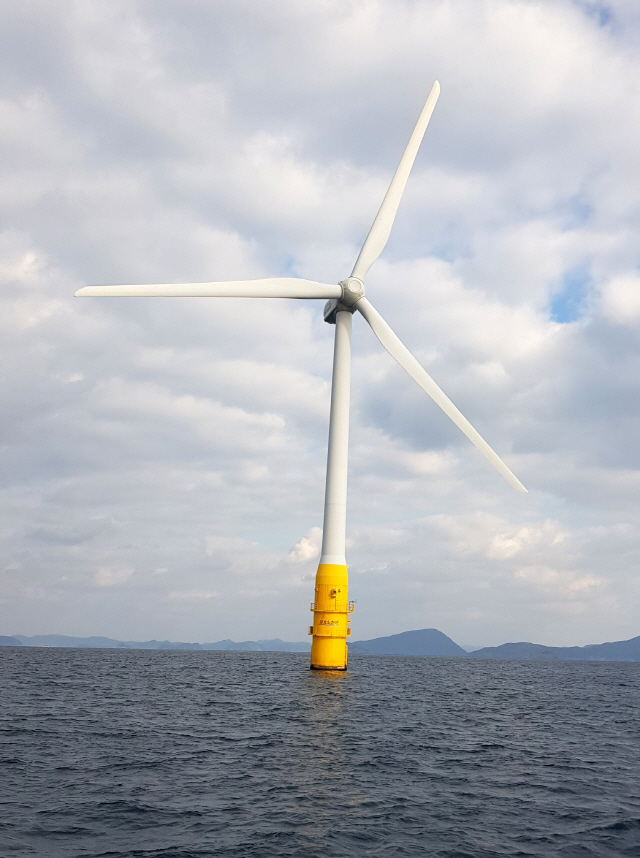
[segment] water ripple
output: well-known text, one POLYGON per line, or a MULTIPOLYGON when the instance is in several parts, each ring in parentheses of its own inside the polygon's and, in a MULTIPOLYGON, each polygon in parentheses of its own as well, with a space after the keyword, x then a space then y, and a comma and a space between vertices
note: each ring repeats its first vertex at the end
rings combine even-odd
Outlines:
POLYGON ((640 848, 640 665, 619 663, 505 662, 486 660, 353 657, 348 675, 308 672, 305 655, 290 654, 4 648, 0 652, 1 801, 0 846, 2 858, 234 858, 382 856, 428 856, 432 858, 639 858, 640 848))

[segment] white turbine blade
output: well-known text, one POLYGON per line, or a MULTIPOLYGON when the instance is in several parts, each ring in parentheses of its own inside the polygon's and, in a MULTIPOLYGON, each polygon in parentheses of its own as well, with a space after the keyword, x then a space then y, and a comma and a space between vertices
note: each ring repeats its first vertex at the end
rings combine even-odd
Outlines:
POLYGON ((407 146, 356 262, 351 276, 364 280, 365 275, 381 253, 387 243, 408 178, 440 92, 439 82, 435 81, 407 146))
POLYGON ((341 297, 342 291, 339 285, 325 284, 303 279, 291 278, 268 278, 255 280, 168 284, 91 286, 84 287, 75 292, 76 297, 235 297, 324 299, 341 297))
POLYGON ((357 302, 356 307, 364 317, 383 346, 461 430, 512 487, 521 492, 527 492, 527 490, 506 465, 480 435, 423 368, 366 298, 362 298, 357 302))

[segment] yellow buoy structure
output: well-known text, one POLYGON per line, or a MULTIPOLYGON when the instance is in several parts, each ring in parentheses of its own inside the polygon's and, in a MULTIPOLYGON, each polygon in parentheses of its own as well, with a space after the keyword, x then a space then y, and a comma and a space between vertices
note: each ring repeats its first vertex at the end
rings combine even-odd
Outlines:
POLYGON ((408 177, 439 95, 440 89, 437 81, 433 86, 350 276, 334 285, 299 278, 279 277, 238 281, 132 285, 86 286, 74 293, 79 297, 220 297, 325 299, 324 319, 335 327, 335 335, 322 550, 316 577, 314 599, 311 605, 313 613, 311 659, 311 669, 334 671, 347 669, 347 639, 350 635, 350 615, 354 608, 348 597, 348 576, 345 550, 346 536, 347 487, 352 318, 356 310, 365 319, 384 348, 450 418, 506 480, 518 491, 527 492, 522 484, 432 379, 366 298, 364 281, 367 273, 386 245, 408 177))

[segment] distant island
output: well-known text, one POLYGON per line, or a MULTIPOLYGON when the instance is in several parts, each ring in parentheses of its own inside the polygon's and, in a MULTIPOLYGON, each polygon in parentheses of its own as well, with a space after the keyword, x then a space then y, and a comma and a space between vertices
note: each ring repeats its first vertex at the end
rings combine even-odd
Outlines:
POLYGON ((365 654, 416 656, 449 656, 482 659, 541 660, 566 661, 613 661, 640 662, 640 636, 625 641, 621 641, 587 645, 582 647, 552 647, 527 642, 509 643, 494 647, 486 647, 469 652, 466 651, 443 633, 435 629, 416 630, 366 641, 355 642, 349 646, 351 652, 365 654))
POLYGON ((469 652, 466 651, 443 633, 435 629, 416 630, 366 641, 355 642, 349 646, 352 653, 385 655, 422 656, 449 656, 482 659, 550 660, 557 661, 615 661, 640 662, 640 636, 625 641, 621 641, 587 645, 582 647, 552 647, 527 642, 509 643, 494 647, 486 647, 469 652))
POLYGON ((486 647, 472 652, 467 655, 472 658, 519 659, 578 661, 615 661, 640 662, 640 635, 629 640, 586 645, 582 647, 551 647, 527 642, 509 643, 494 647, 486 647))
POLYGON ((469 654, 445 634, 436 629, 423 629, 362 641, 356 641, 349 644, 349 653, 359 654, 428 656, 432 657, 443 656, 457 656, 464 657, 469 654))
MULTIPOLYGON (((611 661, 640 662, 640 636, 628 640, 574 647, 552 647, 528 642, 506 643, 499 646, 483 648, 468 652, 443 633, 436 629, 421 629, 368 640, 350 642, 349 652, 356 655, 477 658, 486 659, 577 661, 611 661)), ((210 643, 198 643, 162 641, 122 641, 105 637, 73 637, 62 635, 0 636, 0 646, 95 648, 124 649, 212 651, 283 652, 310 652, 310 642, 291 642, 275 639, 237 642, 227 639, 210 643)))

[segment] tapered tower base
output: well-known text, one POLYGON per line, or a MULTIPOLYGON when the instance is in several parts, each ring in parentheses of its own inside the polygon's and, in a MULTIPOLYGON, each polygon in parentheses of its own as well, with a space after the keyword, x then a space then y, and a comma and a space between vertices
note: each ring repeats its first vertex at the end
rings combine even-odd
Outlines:
POLYGON ((351 632, 348 615, 354 611, 353 603, 348 601, 348 574, 346 565, 320 564, 316 576, 315 599, 311 606, 314 616, 314 621, 309 633, 313 635, 310 666, 312 670, 346 670, 348 653, 346 641, 351 632))

